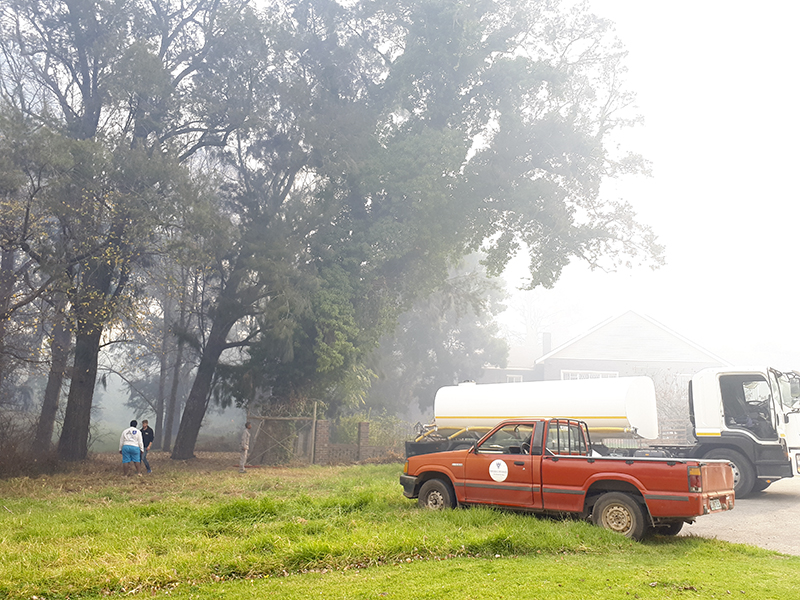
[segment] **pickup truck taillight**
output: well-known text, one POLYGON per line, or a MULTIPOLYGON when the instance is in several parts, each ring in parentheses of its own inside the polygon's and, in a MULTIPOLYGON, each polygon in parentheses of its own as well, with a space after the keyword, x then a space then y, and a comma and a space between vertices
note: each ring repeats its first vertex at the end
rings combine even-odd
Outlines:
POLYGON ((702 483, 701 468, 698 466, 688 466, 688 483, 690 492, 702 492, 702 483))

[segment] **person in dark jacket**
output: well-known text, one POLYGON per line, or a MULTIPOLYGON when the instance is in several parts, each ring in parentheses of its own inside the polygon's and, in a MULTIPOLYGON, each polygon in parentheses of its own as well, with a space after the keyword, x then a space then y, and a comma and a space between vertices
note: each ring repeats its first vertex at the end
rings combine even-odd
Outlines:
POLYGON ((142 461, 146 468, 146 473, 153 473, 147 459, 148 450, 150 449, 154 439, 154 430, 148 426, 148 420, 143 420, 142 423, 141 433, 144 449, 142 453, 142 461))

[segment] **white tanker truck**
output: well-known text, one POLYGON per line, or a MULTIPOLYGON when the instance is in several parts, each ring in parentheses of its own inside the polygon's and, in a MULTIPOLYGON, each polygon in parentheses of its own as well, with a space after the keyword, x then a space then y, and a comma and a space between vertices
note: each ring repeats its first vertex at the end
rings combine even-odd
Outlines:
POLYGON ((544 381, 496 384, 467 383, 441 388, 434 398, 434 423, 419 427, 416 439, 405 443, 407 456, 469 447, 496 424, 505 419, 536 417, 552 418, 567 417, 586 421, 594 440, 625 438, 639 440, 631 449, 616 448, 612 451, 602 443, 594 443, 595 450, 601 453, 719 459, 728 460, 733 467, 736 493, 740 498, 764 489, 773 481, 800 473, 800 373, 758 368, 723 367, 701 370, 689 382, 689 412, 695 443, 688 446, 647 444, 659 435, 654 382, 648 377, 629 377, 568 381, 544 381))

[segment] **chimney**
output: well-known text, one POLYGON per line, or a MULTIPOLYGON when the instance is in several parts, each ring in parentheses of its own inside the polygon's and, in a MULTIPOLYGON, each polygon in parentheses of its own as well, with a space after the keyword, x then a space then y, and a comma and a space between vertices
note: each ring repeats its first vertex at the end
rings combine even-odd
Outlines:
POLYGON ((542 355, 546 355, 551 351, 552 347, 552 338, 551 333, 542 333, 542 355))

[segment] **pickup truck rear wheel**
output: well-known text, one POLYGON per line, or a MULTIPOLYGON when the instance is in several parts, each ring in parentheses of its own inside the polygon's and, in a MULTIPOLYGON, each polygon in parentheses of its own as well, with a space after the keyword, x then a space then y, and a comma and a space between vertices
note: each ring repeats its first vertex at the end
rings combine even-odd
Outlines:
POLYGON ((710 451, 703 457, 710 459, 718 459, 727 460, 730 464, 732 468, 734 477, 734 490, 736 498, 743 498, 748 496, 753 490, 756 481, 755 474, 753 467, 749 461, 744 455, 737 451, 729 448, 718 448, 710 451))
POLYGON ((431 479, 422 484, 419 494, 418 501, 419 506, 430 509, 437 510, 448 508, 452 508, 455 506, 452 492, 449 486, 445 482, 440 479, 431 479))
POLYGON ((644 512, 639 503, 631 495, 620 492, 609 492, 602 495, 593 508, 592 519, 594 524, 626 536, 637 541, 643 538, 647 530, 647 524, 644 512))

